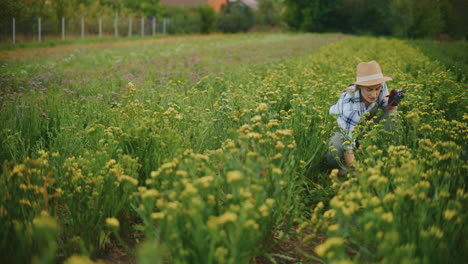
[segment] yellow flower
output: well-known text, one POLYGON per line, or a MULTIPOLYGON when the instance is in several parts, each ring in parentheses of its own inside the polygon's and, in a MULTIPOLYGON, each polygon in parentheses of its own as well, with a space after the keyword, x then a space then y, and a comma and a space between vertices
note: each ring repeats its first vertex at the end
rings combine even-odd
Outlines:
POLYGON ((253 132, 251 132, 247 134, 247 137, 250 138, 258 139, 262 137, 263 136, 259 133, 253 132))
POLYGON ((72 255, 72 256, 65 260, 64 264, 99 264, 104 263, 103 261, 99 261, 95 262, 89 259, 88 257, 84 256, 76 255, 72 255))
POLYGON ((282 130, 278 130, 277 129, 276 134, 284 136, 292 136, 292 130, 288 129, 284 129, 282 130))
POLYGON ((235 170, 237 171, 232 171, 228 172, 226 178, 227 178, 227 182, 229 183, 237 181, 242 180, 243 176, 242 172, 235 170))
MULTIPOLYGON (((238 130, 239 133, 244 133, 242 132, 250 131, 251 129, 250 125, 246 124, 245 124, 241 126, 238 130)), ((228 140, 230 140, 229 138, 228 140)), ((231 140, 230 142, 232 142, 231 140)))
POLYGON ((316 205, 315 210, 319 210, 323 208, 324 208, 324 203, 321 201, 316 205))
POLYGON ((165 215, 163 212, 155 212, 151 214, 151 218, 154 220, 161 219, 163 219, 165 215))
POLYGON ((267 125, 268 128, 270 128, 274 126, 278 126, 279 125, 278 120, 274 119, 272 119, 272 121, 271 119, 267 125))
POLYGON ((106 224, 111 227, 116 228, 118 228, 120 224, 118 220, 119 219, 117 219, 113 217, 109 218, 106 218, 106 224))
POLYGON ((46 211, 42 211, 41 214, 33 219, 33 223, 36 228, 49 230, 50 231, 54 231, 58 230, 58 225, 55 219, 49 215, 46 211))
POLYGON ((282 174, 282 170, 279 168, 275 168, 271 171, 275 174, 280 175, 282 174))
POLYGON ((19 173, 17 174, 22 175, 22 171, 26 169, 26 166, 23 164, 18 164, 20 165, 15 165, 13 169, 12 174, 14 174, 19 173))
POLYGON ((455 210, 448 210, 450 209, 444 211, 444 217, 446 220, 450 220, 457 215, 457 211, 455 210))
POLYGON ((186 177, 188 175, 187 171, 181 170, 177 170, 176 173, 177 176, 186 177))
POLYGON ((21 204, 28 206, 28 207, 32 207, 32 206, 29 200, 23 199, 22 199, 18 202, 21 204))
POLYGON ((154 198, 158 197, 160 193, 158 193, 160 192, 154 189, 150 189, 150 190, 143 191, 142 196, 141 194, 142 199, 149 198, 154 198))
POLYGON ((258 230, 259 228, 259 226, 254 220, 250 219, 246 221, 243 226, 247 228, 251 227, 255 230, 258 230))
POLYGON ((442 239, 443 234, 444 233, 440 230, 441 229, 435 226, 432 226, 429 230, 430 233, 434 234, 434 236, 440 239, 441 237, 442 239))
POLYGON ((330 237, 323 243, 319 245, 315 248, 315 252, 321 257, 322 257, 326 254, 329 249, 335 246, 339 246, 343 244, 344 243, 344 239, 340 237, 330 237))
POLYGON ((197 178, 197 182, 198 182, 205 188, 209 187, 210 183, 214 180, 214 177, 212 176, 206 176, 202 177, 198 179, 197 178))
POLYGON ((265 201, 265 204, 270 207, 272 207, 274 205, 275 201, 275 200, 271 198, 267 198, 265 201))
POLYGON ((275 146, 276 149, 282 149, 286 146, 282 143, 284 142, 278 141, 277 142, 275 146))
POLYGON ((113 159, 109 160, 106 164, 106 167, 109 167, 117 163, 115 159, 113 159))
POLYGON ((195 157, 202 160, 209 161, 209 157, 206 155, 200 154, 198 153, 194 155, 195 157))
POLYGON ((260 212, 263 217, 265 217, 269 215, 268 208, 266 205, 261 205, 259 209, 260 212))
POLYGON ((374 196, 373 198, 372 196, 371 202, 370 200, 371 205, 376 206, 380 205, 380 199, 378 197, 374 196))
POLYGON ((281 153, 277 153, 276 155, 271 158, 273 160, 281 158, 283 155, 281 153))
POLYGON ((389 223, 391 223, 393 220, 393 214, 390 212, 388 212, 384 214, 381 217, 383 220, 389 223))
POLYGON ((198 190, 190 183, 187 183, 185 186, 185 188, 182 194, 182 195, 186 195, 193 194, 197 193, 198 190))
POLYGON ((260 103, 256 109, 256 113, 257 112, 267 111, 268 109, 268 105, 265 103, 260 103))
POLYGON ((135 186, 139 185, 138 184, 138 180, 133 178, 130 176, 127 175, 123 175, 119 177, 119 181, 121 182, 126 181, 130 183, 135 186))
POLYGON ((253 123, 255 123, 260 121, 261 120, 261 116, 259 115, 257 115, 253 117, 249 120, 253 123))
POLYGON ((234 213, 230 212, 226 212, 218 218, 218 223, 222 225, 223 224, 230 222, 235 222, 237 219, 237 215, 234 213))
POLYGON ((384 202, 389 203, 395 201, 396 199, 395 195, 392 193, 388 193, 384 198, 384 202))
POLYGON ((236 214, 232 212, 227 212, 222 215, 218 217, 214 216, 210 216, 208 221, 207 224, 208 227, 214 229, 216 229, 218 226, 223 225, 230 222, 235 222, 237 219, 238 218, 236 214))
POLYGON ((217 247, 215 251, 215 257, 218 263, 222 264, 226 263, 226 257, 228 253, 228 249, 227 249, 223 247, 217 247))
POLYGON ((328 227, 328 231, 330 232, 333 232, 338 231, 339 227, 339 225, 337 224, 333 224, 335 225, 331 225, 328 227))
POLYGON ((324 216, 325 218, 330 219, 334 218, 336 215, 336 211, 334 209, 331 209, 327 210, 325 213, 324 211, 324 216))

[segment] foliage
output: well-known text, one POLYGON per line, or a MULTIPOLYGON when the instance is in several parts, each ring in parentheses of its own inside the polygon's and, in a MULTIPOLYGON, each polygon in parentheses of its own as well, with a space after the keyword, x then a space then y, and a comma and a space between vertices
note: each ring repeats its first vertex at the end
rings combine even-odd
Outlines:
POLYGON ((253 25, 254 21, 254 14, 250 7, 240 2, 230 2, 228 5, 224 5, 218 17, 217 24, 218 29, 223 32, 227 33, 244 32, 248 31, 253 25))
POLYGON ((259 17, 260 22, 258 22, 262 25, 273 26, 280 26, 282 23, 282 13, 283 3, 282 1, 274 0, 261 0, 259 1, 258 2, 258 9, 257 14, 259 17))
MULTIPOLYGON (((292 59, 286 66, 278 63, 314 52, 321 46, 340 37, 335 35, 259 35, 226 36, 218 35, 115 43, 105 49, 89 44, 83 49, 69 53, 68 46, 57 46, 44 56, 36 54, 29 57, 26 52, 40 52, 41 49, 21 50, 16 53, 26 57, 4 61, 7 70, 1 73, 0 110, 0 159, 3 165, 0 177, 0 221, 5 230, 0 235, 0 254, 11 256, 12 262, 30 262, 36 257, 48 262, 69 257, 69 262, 79 259, 75 254, 90 256, 103 255, 112 240, 138 229, 147 235, 139 253, 142 260, 154 261, 151 256, 173 262, 215 262, 223 260, 244 263, 268 250, 272 237, 283 238, 279 230, 292 224, 297 215, 302 181, 300 177, 304 164, 298 155, 306 155, 317 139, 292 133, 292 122, 311 119, 295 118, 294 109, 308 111, 298 100, 292 104, 288 101, 304 87, 286 84, 295 80, 292 59), (33 230, 35 219, 47 214, 54 224, 48 235, 33 230)), ((320 134, 320 130, 301 128, 311 135, 320 134)), ((316 123, 324 127, 324 120, 317 118, 316 123)))
POLYGON ((391 35, 400 37, 421 38, 433 38, 440 33, 446 33, 455 37, 466 38, 468 33, 466 27, 462 26, 466 18, 460 11, 466 9, 466 1, 450 0, 435 1, 429 0, 418 1, 414 0, 335 0, 331 1, 315 0, 311 1, 297 0, 285 0, 286 9, 285 18, 290 27, 297 30, 306 31, 338 31, 354 33, 362 33, 380 35, 391 35))
POLYGON ((418 49, 424 54, 433 60, 437 60, 444 64, 446 68, 452 72, 457 78, 458 82, 468 82, 468 60, 466 60, 466 54, 468 54, 468 43, 464 41, 460 42, 445 42, 425 40, 414 40, 412 41, 408 41, 409 43, 418 49))
POLYGON ((163 17, 170 17, 169 26, 169 32, 179 34, 200 33, 203 25, 200 14, 193 9, 185 7, 172 6, 164 8, 163 13, 163 17))
POLYGON ((160 8, 159 4, 160 0, 125 0, 123 4, 127 8, 135 12, 136 13, 140 13, 146 16, 157 16, 160 10, 160 8))
POLYGON ((328 29, 329 26, 333 25, 333 23, 327 23, 330 18, 333 18, 332 12, 338 0, 311 0, 284 0, 285 4, 287 8, 285 16, 288 24, 293 28, 303 31, 307 31, 322 32, 328 29))
POLYGON ((199 5, 194 8, 185 7, 169 6, 163 8, 162 13, 163 17, 170 17, 169 28, 169 32, 177 34, 209 33, 215 31, 216 14, 211 6, 205 5, 199 5))
MULTIPOLYGON (((0 158, 3 164, 0 174, 0 222, 5 231, 0 233, 0 251, 14 262, 51 262, 71 256, 67 261, 90 261, 85 256, 103 254, 111 241, 134 230, 144 233, 144 243, 137 245, 138 259, 143 263, 250 263, 254 257, 265 254, 288 234, 294 224, 304 247, 313 248, 318 257, 303 255, 301 262, 402 263, 463 262, 467 251, 467 191, 466 182, 467 168, 466 79, 433 58, 444 56, 425 42, 420 51, 403 40, 366 37, 349 37, 333 34, 237 34, 181 37, 116 43, 109 47, 87 45, 71 52, 67 45, 47 50, 24 50, 10 53, 0 77, 0 158), (336 129, 335 117, 328 114, 329 107, 337 100, 339 92, 353 80, 357 63, 377 59, 386 75, 393 77, 389 88, 410 88, 399 107, 395 131, 387 131, 373 120, 360 123, 354 132, 363 139, 356 153, 357 164, 350 174, 342 178, 322 166, 329 139, 336 129)), ((458 61, 461 43, 437 47, 448 49, 449 57, 458 61)))
POLYGON ((303 241, 307 244, 317 238, 325 235, 327 239, 315 248, 315 253, 327 262, 347 261, 351 263, 394 263, 459 262, 466 258, 467 243, 464 238, 468 231, 463 225, 467 216, 464 209, 468 196, 466 190, 466 179, 457 175, 466 175, 466 115, 462 110, 466 99, 462 92, 466 87, 466 82, 457 82, 456 76, 446 70, 440 63, 428 60, 426 56, 402 41, 365 38, 347 40, 324 48, 315 60, 323 62, 331 56, 335 56, 332 61, 336 68, 351 68, 356 64, 352 61, 369 60, 368 55, 382 63, 384 71, 394 79, 388 85, 410 88, 406 98, 399 106, 399 127, 392 132, 385 131, 382 124, 375 124, 372 120, 362 123, 354 132, 362 135, 361 145, 357 153, 359 162, 353 173, 341 179, 337 176, 337 169, 331 172, 330 179, 337 194, 327 203, 318 203, 309 220, 305 221, 297 233, 306 234, 303 241), (386 51, 377 55, 371 51, 377 47, 386 51), (451 87, 446 90, 439 87, 451 87))
POLYGON ((200 33, 205 33, 203 34, 210 33, 214 31, 215 31, 216 15, 215 11, 214 10, 211 6, 207 5, 199 5, 195 8, 200 17, 201 23, 201 28, 200 33))

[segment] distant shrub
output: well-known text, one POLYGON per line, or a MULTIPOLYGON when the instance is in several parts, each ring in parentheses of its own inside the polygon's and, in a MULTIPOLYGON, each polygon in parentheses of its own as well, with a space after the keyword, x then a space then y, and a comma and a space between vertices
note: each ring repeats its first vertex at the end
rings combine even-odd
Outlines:
POLYGON ((197 9, 195 9, 199 16, 201 21, 201 33, 209 33, 215 31, 216 15, 215 11, 214 10, 211 6, 204 4, 205 5, 200 5, 195 8, 197 9))
POLYGON ((169 27, 168 29, 169 33, 174 34, 201 33, 201 24, 202 24, 200 16, 195 10, 185 7, 180 7, 173 6, 169 7, 166 7, 163 13, 163 17, 170 18, 169 27))
POLYGON ((245 32, 249 30, 254 24, 254 14, 251 8, 242 3, 238 2, 232 2, 227 5, 224 5, 220 14, 217 21, 217 26, 219 30, 226 33, 245 32))
POLYGON ((173 6, 165 7, 163 14, 163 17, 171 18, 170 19, 168 32, 172 34, 179 34, 202 33, 206 33, 213 32, 215 29, 216 14, 212 7, 205 5, 200 5, 194 8, 187 7, 173 6))

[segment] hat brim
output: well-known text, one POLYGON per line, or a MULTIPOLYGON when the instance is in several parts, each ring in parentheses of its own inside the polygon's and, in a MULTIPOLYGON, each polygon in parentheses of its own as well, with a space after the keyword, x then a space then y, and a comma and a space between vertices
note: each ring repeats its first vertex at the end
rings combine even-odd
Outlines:
POLYGON ((389 81, 393 79, 390 77, 382 77, 384 78, 380 78, 372 80, 360 82, 354 82, 353 84, 357 85, 366 86, 371 86, 383 83, 387 81, 389 81))

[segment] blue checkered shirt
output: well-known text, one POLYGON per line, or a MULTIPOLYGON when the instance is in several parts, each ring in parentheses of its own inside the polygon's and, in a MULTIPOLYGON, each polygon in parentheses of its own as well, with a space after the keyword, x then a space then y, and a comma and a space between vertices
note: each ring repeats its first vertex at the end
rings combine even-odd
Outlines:
POLYGON ((343 92, 338 100, 336 104, 332 105, 330 109, 330 114, 338 114, 337 122, 341 130, 343 141, 344 142, 348 141, 353 143, 347 144, 343 143, 344 149, 353 149, 355 142, 355 140, 352 135, 352 131, 359 122, 361 117, 364 113, 369 112, 375 107, 379 107, 383 110, 388 104, 388 99, 386 96, 389 94, 386 83, 382 83, 382 88, 376 102, 372 103, 366 108, 360 97, 360 90, 358 89, 353 93, 343 92))

